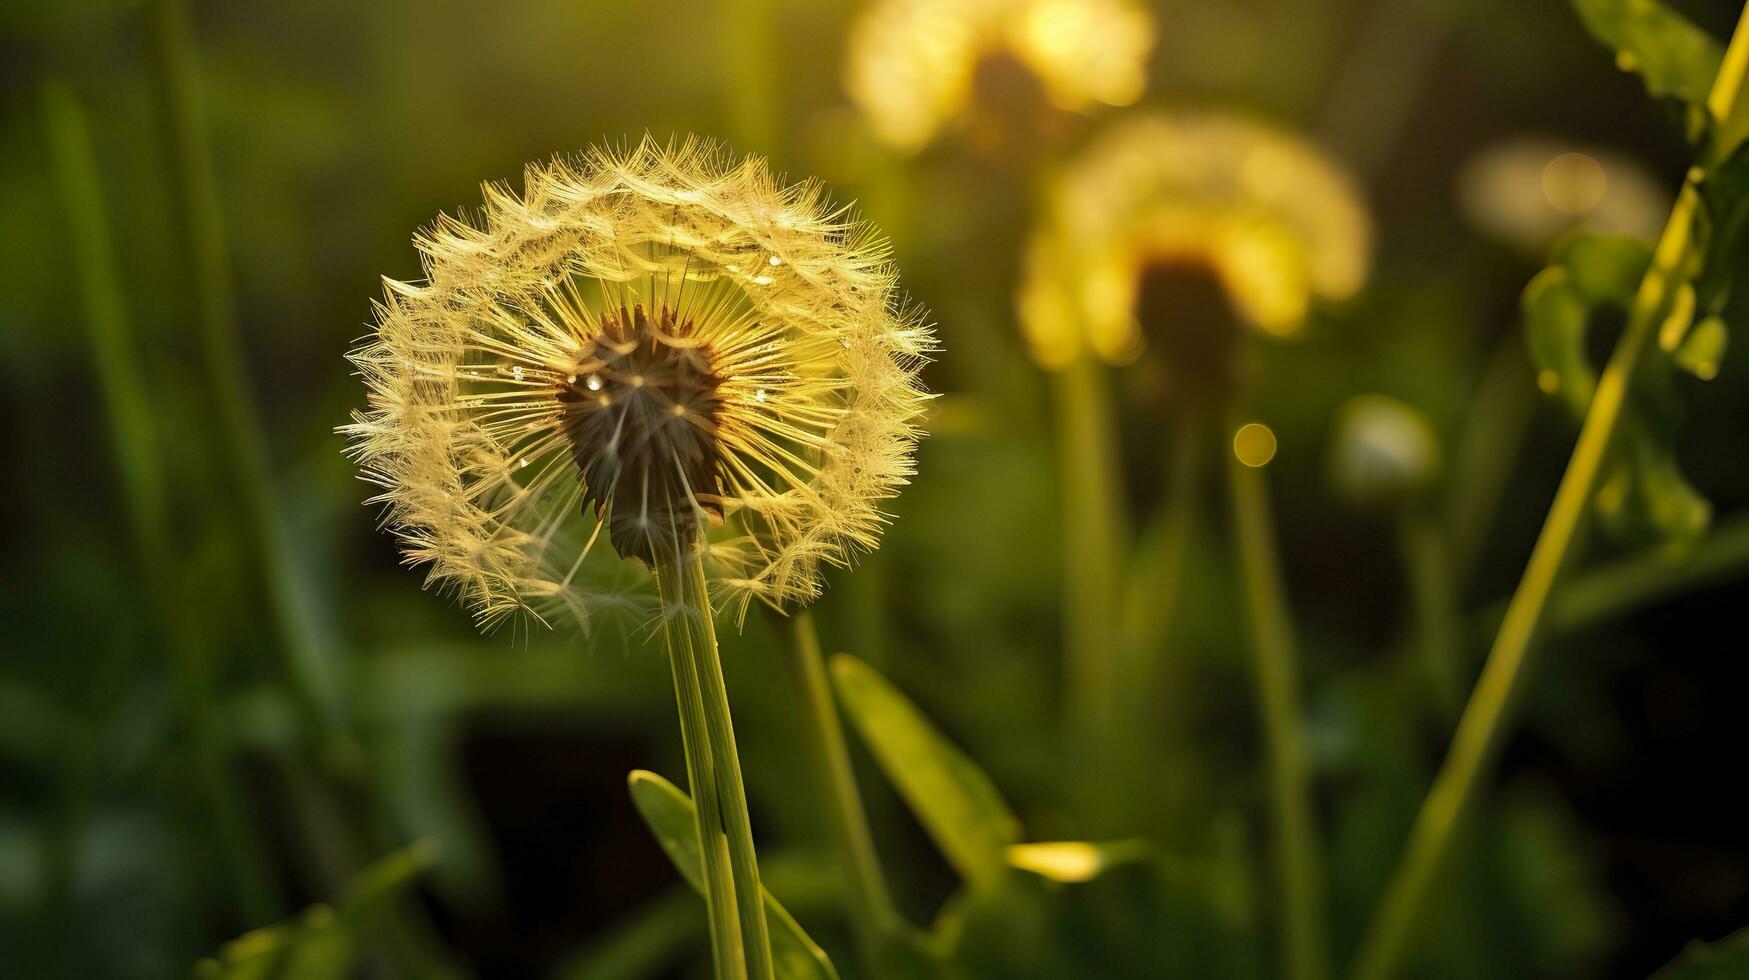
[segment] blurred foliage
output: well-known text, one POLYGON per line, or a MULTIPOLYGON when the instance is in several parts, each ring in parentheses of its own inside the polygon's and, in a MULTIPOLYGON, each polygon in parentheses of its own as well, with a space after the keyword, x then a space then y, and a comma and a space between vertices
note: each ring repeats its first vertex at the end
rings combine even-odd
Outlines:
POLYGON ((261 980, 274 977, 295 977, 304 980, 337 980, 356 975, 364 939, 369 935, 392 897, 410 887, 417 876, 436 860, 436 844, 426 840, 381 859, 362 869, 333 906, 319 904, 306 909, 297 920, 254 930, 225 945, 216 957, 196 963, 195 976, 204 980, 261 980))
MULTIPOLYGON (((0 404, 13 438, 0 569, 0 946, 9 976, 178 978, 233 939, 344 952, 372 976, 705 976, 704 915, 623 790, 628 770, 683 771, 667 668, 642 633, 474 635, 466 615, 401 569, 331 431, 362 398, 340 355, 365 328, 379 276, 417 277, 411 231, 536 158, 649 132, 709 132, 830 184, 892 234, 909 290, 935 311, 945 346, 928 382, 943 398, 883 549, 834 581, 818 612, 828 647, 862 658, 842 702, 871 751, 856 755, 881 855, 907 918, 931 925, 913 966, 956 964, 969 976, 1265 976, 1276 962, 1262 782, 1235 572, 1210 464, 1191 486, 1198 504, 1170 633, 1154 630, 1168 464, 1157 382, 1138 364, 1112 373, 1131 536, 1125 609, 1161 655, 1146 683, 1123 814, 1109 841, 1148 840, 1151 850, 1069 883, 1014 867, 1022 841, 1085 843, 1060 735, 1062 542, 1048 380, 1028 362, 1011 310, 1034 178, 1024 160, 946 140, 910 159, 884 149, 839 83, 851 8, 772 2, 194 3, 190 11, 245 360, 295 592, 333 708, 333 728, 314 727, 286 663, 201 360, 194 273, 151 4, 82 1, 0 6, 0 404), (231 795, 264 887, 253 910, 212 800, 231 795), (385 882, 371 860, 424 837, 442 845, 430 871, 385 882), (68 104, 86 121, 89 180, 68 162, 68 104), (375 907, 355 942, 348 894, 375 907), (962 889, 976 866, 1001 887, 962 889), (857 707, 888 717, 872 737, 857 707)), ((1466 156, 1530 132, 1613 149, 1677 187, 1691 160, 1662 96, 1694 99, 1741 7, 1728 1, 1528 3, 1512 0, 1164 2, 1143 108, 1236 107, 1312 135, 1359 173, 1381 243, 1370 287, 1348 304, 1315 312, 1299 339, 1258 349, 1252 410, 1280 440, 1270 471, 1300 643, 1336 962, 1352 954, 1451 732, 1405 639, 1416 634, 1398 515, 1349 508, 1327 479, 1342 406, 1364 392, 1396 398, 1424 417, 1446 462, 1422 504, 1449 543, 1464 689, 1533 539, 1571 444, 1572 411, 1540 412, 1517 303, 1539 266, 1468 228, 1451 186, 1466 156), (1623 74, 1583 28, 1634 56, 1623 74)), ((1719 514, 1687 565, 1599 538, 1591 552, 1626 563, 1574 578, 1575 619, 1560 627, 1485 809, 1409 973, 1429 977, 1648 976, 1695 938, 1720 938, 1749 920, 1749 813, 1729 790, 1745 742, 1741 518, 1749 493, 1749 344, 1723 341, 1740 307, 1742 263, 1721 243, 1697 274, 1693 324, 1637 410, 1650 456, 1625 455, 1622 514, 1644 532, 1696 534, 1696 500, 1719 514)), ((755 616, 723 649, 768 886, 845 977, 861 976, 840 911, 788 676, 766 625, 755 616)), ((1555 260, 1588 282, 1584 319, 1528 325, 1566 392, 1598 368, 1608 317, 1644 248, 1569 238, 1555 260)), ((1720 154, 1701 182, 1710 236, 1731 243, 1743 224, 1744 118, 1697 136, 1720 154)), ((1733 976, 1741 939, 1671 967, 1668 976, 1733 976)), ((1102 126, 1093 116, 1064 134, 1070 149, 1102 126)))

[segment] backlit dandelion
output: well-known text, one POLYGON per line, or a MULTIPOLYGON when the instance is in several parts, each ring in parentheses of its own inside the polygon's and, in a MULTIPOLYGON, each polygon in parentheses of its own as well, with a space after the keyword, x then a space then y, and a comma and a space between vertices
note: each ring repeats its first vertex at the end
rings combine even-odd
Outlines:
POLYGON ((1314 299, 1346 299, 1362 285, 1368 267, 1371 233, 1367 215, 1351 177, 1315 148, 1293 136, 1246 119, 1218 115, 1144 116, 1119 123, 1066 168, 1057 185, 1050 218, 1033 239, 1018 305, 1034 356, 1047 367, 1063 367, 1086 351, 1115 364, 1135 359, 1145 340, 1139 309, 1155 282, 1201 277, 1213 284, 1230 316, 1270 336, 1297 332, 1314 299))
POLYGON ((846 87, 883 139, 908 152, 922 148, 943 125, 971 109, 979 73, 1004 63, 1016 64, 1034 79, 1052 106, 1074 112, 1096 104, 1119 106, 1133 103, 1144 91, 1146 59, 1153 42, 1153 21, 1141 7, 1125 0, 885 0, 869 9, 856 25, 851 38, 846 73, 846 87))
POLYGON ((618 601, 601 584, 618 564, 606 549, 653 566, 667 553, 702 547, 714 594, 724 603, 794 604, 818 595, 821 565, 847 563, 854 549, 875 547, 885 519, 880 507, 909 477, 924 395, 916 376, 933 339, 919 312, 901 302, 886 243, 872 229, 829 205, 817 185, 781 186, 758 157, 734 161, 710 141, 665 146, 647 139, 628 151, 601 150, 527 167, 523 192, 489 184, 477 219, 442 217, 416 239, 427 279, 422 283, 387 282, 374 336, 351 355, 369 388, 369 406, 345 430, 409 563, 427 565, 431 583, 455 589, 488 626, 519 610, 545 617, 560 608, 585 621, 598 601, 618 601))
POLYGON ((660 600, 660 632, 672 663, 718 975, 769 978, 774 973, 754 844, 713 623, 714 605, 759 599, 777 608, 807 601, 820 591, 820 567, 874 546, 885 519, 878 507, 909 478, 924 394, 916 378, 932 339, 919 311, 902 304, 884 239, 826 202, 818 185, 781 186, 756 156, 735 161, 707 140, 665 145, 646 139, 628 151, 598 150, 526 169, 522 194, 490 184, 477 220, 443 217, 416 239, 427 278, 421 285, 388 281, 374 337, 351 355, 369 389, 369 408, 344 429, 410 563, 430 565, 429 580, 456 588, 486 625, 521 610, 567 609, 583 623, 604 594, 587 566, 651 570, 660 600))

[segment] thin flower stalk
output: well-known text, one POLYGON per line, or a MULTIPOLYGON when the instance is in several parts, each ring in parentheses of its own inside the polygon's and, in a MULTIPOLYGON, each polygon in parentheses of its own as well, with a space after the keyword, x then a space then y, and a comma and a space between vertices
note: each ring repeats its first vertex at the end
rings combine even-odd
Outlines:
POLYGON ((851 923, 865 961, 874 969, 882 949, 900 930, 901 924, 880 865, 827 674, 818 633, 811 613, 804 608, 773 624, 794 671, 804 707, 805 722, 814 745, 812 754, 817 780, 831 813, 831 823, 846 877, 851 923))
POLYGON ((1414 642, 1420 654, 1427 687, 1444 720, 1454 719, 1461 706, 1462 663, 1462 621, 1445 530, 1432 512, 1420 504, 1410 504, 1398 519, 1398 539, 1408 580, 1413 617, 1414 642))
POLYGON ((723 689, 708 593, 696 548, 692 554, 659 558, 655 573, 661 597, 662 628, 672 667, 703 866, 713 957, 718 977, 769 980, 773 971, 756 859, 726 694, 723 689))
POLYGON ((1119 613, 1118 602, 1124 520, 1115 417, 1105 368, 1090 358, 1082 358, 1055 374, 1063 506, 1066 714, 1079 796, 1095 825, 1111 820, 1109 797, 1122 786, 1109 766, 1115 757, 1117 699, 1116 682, 1119 613))
POLYGON ((1308 745, 1300 704, 1298 656, 1282 584, 1277 541, 1264 470, 1228 453, 1228 483, 1254 656, 1254 672, 1265 739, 1283 925, 1286 931, 1284 974, 1296 980, 1317 980, 1327 975, 1322 876, 1313 809, 1308 745))
MULTIPOLYGON (((1173 692, 1162 683, 1167 677, 1175 639, 1173 632, 1184 589, 1186 558, 1201 510, 1200 487, 1205 460, 1204 419, 1186 415, 1172 420, 1167 452, 1165 498, 1155 524, 1136 551, 1135 568, 1124 591, 1121 614, 1122 658, 1117 670, 1115 728, 1123 734, 1113 747, 1119 754, 1112 768, 1119 773, 1140 771, 1160 751, 1144 737, 1154 731, 1148 720, 1165 698, 1169 704, 1173 692)), ((1118 831, 1128 832, 1139 815, 1132 802, 1118 813, 1118 831)))
MULTIPOLYGON (((1704 175, 1697 167, 1684 182, 1631 306, 1623 332, 1599 380, 1566 471, 1475 688, 1460 719, 1447 756, 1411 830, 1402 859, 1386 889, 1370 931, 1360 951, 1355 973, 1359 980, 1381 980, 1398 975, 1427 908, 1428 901, 1453 852, 1456 840, 1493 768, 1532 673, 1533 658, 1564 569, 1586 523, 1640 362, 1681 280, 1695 247, 1695 223, 1702 203, 1695 180, 1704 175)), ((1708 99, 1708 110, 1716 121, 1730 118, 1742 97, 1749 68, 1749 9, 1746 5, 1708 99)))
MULTIPOLYGON (((288 678, 313 728, 330 742, 342 739, 337 694, 332 676, 296 594, 295 575, 265 449, 264 427, 247 385, 248 373, 239 336, 232 274, 202 100, 195 43, 183 0, 159 0, 155 5, 156 62, 166 97, 179 188, 190 252, 202 363, 217 409, 220 447, 225 456, 260 569, 288 678)), ((346 758, 349 751, 329 755, 346 758)))

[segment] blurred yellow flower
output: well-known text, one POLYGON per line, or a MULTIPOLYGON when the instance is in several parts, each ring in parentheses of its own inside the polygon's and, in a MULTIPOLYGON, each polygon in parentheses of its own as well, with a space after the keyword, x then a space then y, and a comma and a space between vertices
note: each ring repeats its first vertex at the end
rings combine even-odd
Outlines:
POLYGON ((1020 317, 1035 357, 1048 368, 1062 368, 1086 351, 1115 364, 1138 356, 1145 340, 1137 314, 1138 295, 1153 270, 1198 270, 1214 280, 1231 312, 1256 329, 1278 337, 1298 331, 1313 299, 1340 300, 1358 291, 1369 268, 1371 225, 1352 178, 1314 147, 1295 137, 1247 119, 1222 115, 1135 116, 1117 123, 1058 176, 1047 219, 1032 239, 1018 299, 1020 317))
POLYGON ((1146 84, 1146 59, 1153 42, 1153 20, 1143 8, 1128 0, 881 0, 859 19, 851 33, 846 70, 846 88, 885 141, 909 152, 922 148, 944 124, 968 111, 974 98, 974 82, 981 66, 997 59, 1010 58, 1034 76, 1052 105, 1065 110, 1082 110, 1094 104, 1127 105, 1139 98, 1146 84))
POLYGON ((1540 261, 1563 233, 1575 229, 1653 239, 1659 234, 1671 206, 1670 194, 1645 165, 1620 153, 1579 145, 1555 137, 1529 136, 1495 143, 1470 157, 1459 172, 1457 187, 1458 202, 1469 221, 1484 233, 1540 261))
POLYGON ((808 601, 820 592, 822 563, 845 564, 854 548, 874 548, 886 519, 878 506, 908 480, 925 398, 916 376, 933 341, 919 311, 902 303, 885 239, 826 201, 818 185, 779 186, 760 157, 735 160, 708 140, 665 146, 646 139, 629 151, 591 150, 580 159, 529 165, 521 194, 489 184, 478 221, 442 216, 416 239, 427 279, 422 284, 387 281, 374 336, 350 355, 369 388, 369 407, 344 428, 365 478, 384 488, 376 497, 410 564, 429 565, 429 583, 456 590, 486 626, 521 610, 542 619, 562 609, 583 623, 605 603, 625 604, 642 586, 602 546, 647 563, 703 546, 714 594, 743 610, 753 597, 775 605, 808 601))

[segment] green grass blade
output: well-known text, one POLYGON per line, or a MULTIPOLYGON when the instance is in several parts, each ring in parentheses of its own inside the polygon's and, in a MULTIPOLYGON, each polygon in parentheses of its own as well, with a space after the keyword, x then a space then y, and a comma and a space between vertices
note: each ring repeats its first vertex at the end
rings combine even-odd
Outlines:
POLYGON ((280 976, 303 980, 344 980, 356 974, 360 949, 386 908, 437 860, 437 845, 428 838, 392 853, 363 869, 352 879, 335 905, 316 904, 293 920, 250 932, 225 945, 214 957, 197 963, 194 974, 203 980, 264 980, 280 976))
POLYGON ((834 683, 844 708, 888 778, 900 792, 948 860, 973 887, 984 888, 1000 881, 1007 873, 1006 848, 1020 842, 1022 826, 987 774, 936 729, 914 704, 865 663, 848 655, 838 655, 830 662, 834 683))
POLYGON ((1674 961, 1652 976, 1652 980, 1736 980, 1749 975, 1749 928, 1744 928, 1714 943, 1691 942, 1674 961))

